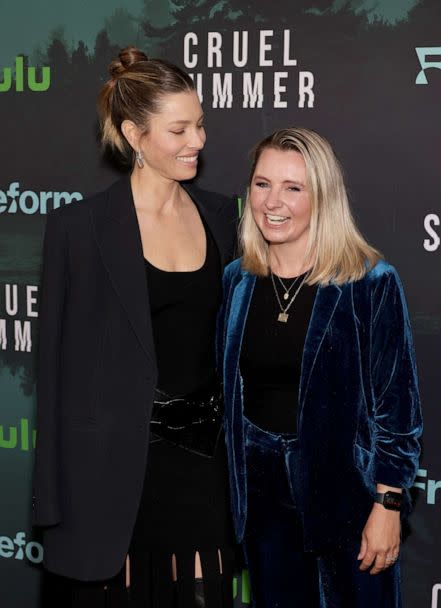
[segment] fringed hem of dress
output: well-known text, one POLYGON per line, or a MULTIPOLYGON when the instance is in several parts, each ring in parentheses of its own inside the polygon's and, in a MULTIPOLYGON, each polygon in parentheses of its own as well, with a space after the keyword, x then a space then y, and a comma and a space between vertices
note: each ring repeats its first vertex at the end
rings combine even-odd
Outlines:
POLYGON ((178 550, 173 553, 167 552, 146 553, 139 559, 134 555, 130 556, 130 572, 131 584, 129 590, 130 606, 134 608, 201 608, 233 608, 233 578, 235 559, 234 551, 229 547, 223 547, 214 548, 199 548, 178 550), (195 578, 195 552, 199 553, 202 571, 203 604, 198 596, 195 578), (175 556, 177 581, 173 581, 172 570, 172 563, 173 555, 175 556), (219 553, 221 557, 222 573, 220 573, 219 553))

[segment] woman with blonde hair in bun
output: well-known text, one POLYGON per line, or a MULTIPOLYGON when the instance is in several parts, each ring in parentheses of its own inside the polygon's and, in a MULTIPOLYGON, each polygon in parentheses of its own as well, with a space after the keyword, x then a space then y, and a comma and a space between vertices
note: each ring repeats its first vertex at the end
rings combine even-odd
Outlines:
POLYGON ((235 244, 236 208, 225 196, 200 190, 187 182, 195 177, 205 138, 202 109, 192 79, 178 67, 159 59, 148 59, 139 49, 128 47, 110 65, 111 79, 103 86, 98 101, 103 143, 130 164, 132 170, 106 190, 72 206, 65 207, 49 214, 45 235, 38 380, 38 435, 34 481, 34 523, 43 527, 46 568, 52 573, 59 606, 78 608, 127 605, 159 608, 190 607, 222 608, 232 606, 232 575, 234 548, 229 513, 225 450, 222 432, 222 401, 214 350, 216 314, 222 298, 221 276, 224 266, 232 260, 235 244))

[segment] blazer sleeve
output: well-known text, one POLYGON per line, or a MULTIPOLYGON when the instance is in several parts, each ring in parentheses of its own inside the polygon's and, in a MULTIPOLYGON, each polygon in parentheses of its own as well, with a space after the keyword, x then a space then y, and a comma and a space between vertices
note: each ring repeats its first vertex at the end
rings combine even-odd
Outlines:
POLYGON ((55 525, 61 518, 59 490, 59 465, 58 458, 59 424, 60 378, 61 368, 60 364, 63 315, 67 286, 67 240, 59 211, 48 215, 44 239, 43 256, 43 270, 40 291, 38 368, 37 377, 37 436, 33 482, 33 524, 41 526, 55 525))
POLYGON ((422 422, 413 342, 408 312, 402 285, 395 269, 391 268, 390 272, 385 273, 371 296, 371 349, 370 356, 371 388, 374 406, 375 466, 375 482, 403 488, 411 487, 417 472, 420 449, 419 438, 422 432, 422 422))
POLYGON ((239 201, 238 197, 233 197, 229 203, 229 211, 231 230, 233 235, 232 242, 232 247, 231 251, 230 262, 238 258, 239 254, 239 227, 241 216, 241 209, 239 205, 239 201))
POLYGON ((216 366, 220 375, 223 373, 223 364, 225 344, 226 329, 227 327, 232 295, 234 288, 234 275, 237 271, 237 267, 240 262, 238 259, 228 265, 224 270, 222 282, 223 286, 223 301, 217 316, 216 331, 216 366))
POLYGON ((226 228, 226 234, 228 234, 226 260, 227 264, 231 263, 234 259, 238 257, 239 246, 238 241, 238 233, 240 218, 240 211, 237 197, 223 197, 223 203, 221 207, 221 216, 226 228))

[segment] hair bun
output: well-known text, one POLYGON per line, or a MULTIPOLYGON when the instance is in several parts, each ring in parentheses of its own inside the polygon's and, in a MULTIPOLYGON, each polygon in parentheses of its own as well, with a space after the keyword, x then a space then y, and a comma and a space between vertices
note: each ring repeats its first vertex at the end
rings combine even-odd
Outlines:
POLYGON ((112 77, 115 78, 121 75, 135 63, 148 61, 148 56, 136 47, 130 46, 121 50, 116 60, 112 61, 109 67, 109 72, 112 77))

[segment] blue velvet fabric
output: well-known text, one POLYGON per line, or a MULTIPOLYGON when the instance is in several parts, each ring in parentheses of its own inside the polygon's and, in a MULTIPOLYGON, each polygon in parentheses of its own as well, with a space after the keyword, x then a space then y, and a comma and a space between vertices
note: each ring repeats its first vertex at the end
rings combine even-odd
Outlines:
POLYGON ((297 508, 299 451, 298 437, 267 432, 257 427, 245 418, 244 423, 247 466, 247 488, 248 498, 247 519, 244 538, 244 547, 251 585, 253 608, 401 608, 399 561, 376 576, 371 576, 369 571, 360 571, 357 558, 360 547, 360 540, 343 548, 329 549, 319 552, 304 552, 301 516, 297 508))
MULTIPOLYGON (((333 284, 318 288, 304 347, 297 419, 299 448, 298 507, 302 516, 305 551, 317 551, 329 546, 345 546, 359 539, 371 509, 377 483, 406 488, 411 488, 418 466, 422 426, 414 352, 408 314, 402 286, 396 270, 386 262, 381 261, 360 280, 338 286, 333 284)), ((232 510, 238 541, 243 539, 247 514, 247 493, 243 406, 243 383, 239 369, 240 351, 245 324, 256 278, 241 268, 240 260, 235 260, 224 271, 224 303, 218 319, 217 347, 218 363, 223 368, 225 400, 225 429, 230 471, 232 510)))

